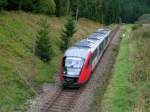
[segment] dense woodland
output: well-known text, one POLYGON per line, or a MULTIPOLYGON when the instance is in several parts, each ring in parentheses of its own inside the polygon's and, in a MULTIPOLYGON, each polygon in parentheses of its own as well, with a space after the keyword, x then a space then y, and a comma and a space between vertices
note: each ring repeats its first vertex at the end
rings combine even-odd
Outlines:
POLYGON ((138 17, 146 13, 149 13, 150 11, 149 6, 150 8, 150 0, 0 0, 0 9, 3 10, 21 10, 28 11, 36 13, 44 13, 50 15, 55 15, 59 17, 60 16, 71 15, 76 18, 76 19, 80 17, 84 17, 101 22, 106 24, 123 22, 128 23, 132 23, 137 20, 138 17))

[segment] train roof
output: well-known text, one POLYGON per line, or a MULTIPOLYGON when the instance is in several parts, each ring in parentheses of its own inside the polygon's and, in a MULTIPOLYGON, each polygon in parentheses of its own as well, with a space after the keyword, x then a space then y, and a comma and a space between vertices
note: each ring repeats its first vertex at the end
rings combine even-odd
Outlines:
POLYGON ((70 48, 65 52, 65 56, 70 57, 75 57, 86 58, 88 54, 89 50, 88 52, 87 48, 80 48, 76 47, 72 47, 70 48))
POLYGON ((87 37, 87 38, 82 40, 74 45, 74 46, 79 47, 84 47, 91 48, 95 46, 95 44, 96 44, 101 41, 105 39, 104 38, 110 34, 111 30, 105 28, 103 29, 99 29, 95 32, 88 36, 87 37))
POLYGON ((97 46, 98 45, 110 34, 111 30, 107 28, 101 28, 103 29, 98 29, 97 31, 86 37, 86 39, 84 39, 77 43, 73 45, 74 46, 70 48, 66 51, 65 56, 71 56, 84 58, 87 57, 88 53, 88 52, 87 48, 88 49, 92 51, 94 51, 94 50, 97 46))

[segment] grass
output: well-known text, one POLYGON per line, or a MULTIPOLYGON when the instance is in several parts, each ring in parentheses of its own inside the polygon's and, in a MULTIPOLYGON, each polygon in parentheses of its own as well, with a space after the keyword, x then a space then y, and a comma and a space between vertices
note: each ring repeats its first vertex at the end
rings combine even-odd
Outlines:
POLYGON ((150 45, 149 47, 150 41, 150 27, 148 24, 142 25, 135 24, 133 25, 124 25, 124 34, 125 34, 122 40, 120 47, 119 54, 116 61, 115 65, 113 69, 112 78, 104 96, 100 97, 103 92, 104 91, 101 92, 99 88, 95 91, 97 96, 95 97, 99 107, 98 106, 95 112, 146 112, 150 112, 150 62, 149 64, 150 56, 150 51, 149 53, 150 45))
POLYGON ((132 107, 132 111, 135 112, 139 110, 142 112, 149 112, 150 110, 150 62, 149 64, 150 56, 150 51, 149 53, 150 46, 149 48, 150 40, 150 26, 148 25, 142 25, 144 26, 137 29, 132 32, 132 36, 131 36, 129 45, 130 49, 130 53, 129 58, 132 66, 132 70, 130 74, 129 75, 129 80, 132 84, 131 86, 131 90, 130 94, 129 94, 132 100, 130 100, 130 103, 132 107))
POLYGON ((128 78, 129 70, 129 66, 128 55, 129 51, 128 47, 129 43, 129 31, 127 30, 125 30, 124 35, 125 33, 125 37, 123 37, 120 48, 119 52, 119 56, 118 54, 116 62, 113 72, 113 75, 112 80, 111 80, 107 90, 102 101, 101 106, 101 111, 104 112, 128 112, 129 108, 128 97, 128 87, 130 83, 129 84, 128 78))
MULTIPOLYGON (((25 102, 29 99, 33 97, 36 93, 32 90, 40 87, 44 83, 49 83, 54 82, 52 78, 54 75, 58 75, 59 71, 59 65, 62 54, 59 49, 57 43, 59 39, 61 31, 65 22, 66 22, 66 17, 57 18, 55 17, 50 17, 42 15, 38 15, 29 13, 21 12, 9 12, 3 11, 5 12, 0 13, 0 112, 11 112, 14 110, 20 109, 22 110, 26 110, 27 106, 25 102), (51 62, 49 63, 45 63, 36 57, 36 61, 35 66, 33 66, 32 55, 32 41, 34 36, 35 38, 38 28, 39 30, 39 24, 38 24, 41 19, 45 19, 45 17, 48 21, 49 29, 51 37, 50 36, 51 40, 53 49, 53 57, 51 62), (29 85, 27 81, 31 83, 29 85)), ((83 19, 80 19, 77 25, 78 30, 74 36, 72 40, 72 44, 73 43, 79 40, 94 31, 101 26, 100 25, 100 24, 89 20, 87 19, 81 18, 83 19)))

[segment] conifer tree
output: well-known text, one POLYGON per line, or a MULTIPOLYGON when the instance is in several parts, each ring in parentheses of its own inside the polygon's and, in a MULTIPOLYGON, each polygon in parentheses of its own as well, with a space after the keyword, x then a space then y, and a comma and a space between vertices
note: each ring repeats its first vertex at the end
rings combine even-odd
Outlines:
POLYGON ((45 22, 41 23, 41 29, 38 31, 36 43, 36 55, 40 57, 40 59, 46 62, 47 62, 51 60, 52 52, 52 48, 49 38, 50 40, 49 34, 47 22, 43 21, 45 22))
POLYGON ((61 37, 60 45, 59 45, 62 52, 64 52, 69 46, 70 41, 72 37, 76 31, 75 20, 74 21, 73 17, 69 17, 67 22, 62 32, 61 37))

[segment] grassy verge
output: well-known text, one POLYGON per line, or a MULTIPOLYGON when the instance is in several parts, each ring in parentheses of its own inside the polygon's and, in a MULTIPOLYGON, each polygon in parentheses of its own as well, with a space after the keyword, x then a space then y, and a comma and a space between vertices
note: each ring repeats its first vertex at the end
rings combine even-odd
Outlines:
MULTIPOLYGON (((63 26, 66 21, 65 17, 60 18, 44 16, 45 15, 37 15, 29 13, 21 12, 2 12, 4 13, 0 13, 0 112, 11 112, 16 109, 20 109, 25 110, 27 106, 26 105, 25 103, 27 99, 31 98, 35 94, 32 89, 32 87, 27 84, 26 80, 27 80, 32 84, 34 88, 38 88, 40 86, 44 83, 53 82, 53 81, 52 77, 59 72, 59 65, 62 54, 59 49, 57 43, 59 39, 61 30, 63 26), (53 52, 54 52, 52 60, 50 63, 44 63, 36 57, 35 61, 36 60, 35 68, 33 71, 32 52, 32 42, 33 38, 36 34, 36 33, 39 28, 39 24, 38 24, 41 19, 43 19, 47 18, 52 42, 53 52)), ((93 22, 87 19, 81 18, 77 26, 78 31, 77 31, 72 40, 72 43, 80 39, 94 31, 101 26, 99 25, 101 24, 93 22)))
POLYGON ((108 87, 101 104, 101 111, 104 112, 127 112, 128 110, 129 105, 128 102, 128 88, 130 83, 128 82, 129 66, 128 55, 129 51, 128 47, 129 43, 129 34, 128 30, 125 30, 123 39, 122 40, 119 52, 119 55, 117 57, 116 63, 114 67, 112 80, 110 81, 110 85, 108 87))

